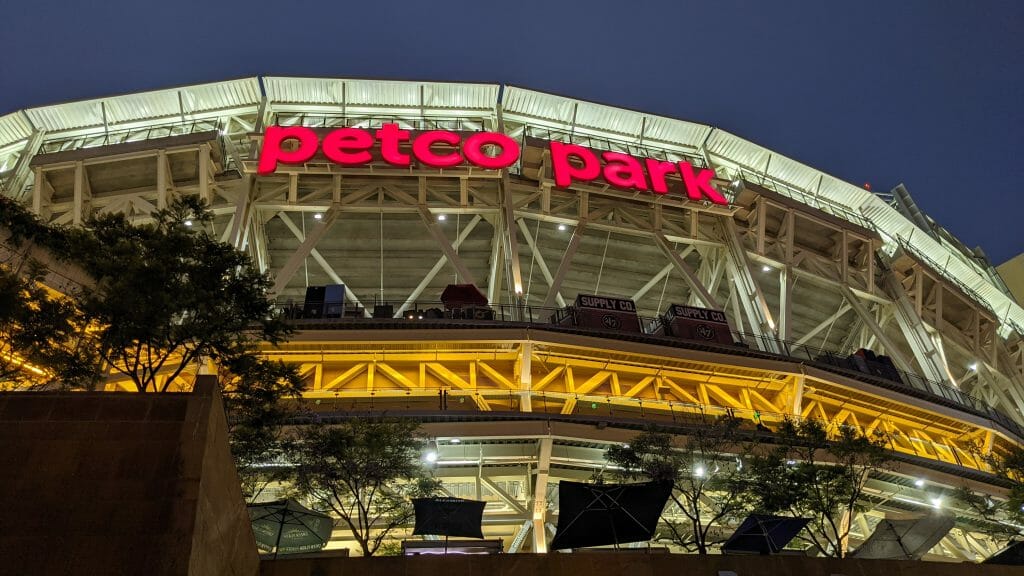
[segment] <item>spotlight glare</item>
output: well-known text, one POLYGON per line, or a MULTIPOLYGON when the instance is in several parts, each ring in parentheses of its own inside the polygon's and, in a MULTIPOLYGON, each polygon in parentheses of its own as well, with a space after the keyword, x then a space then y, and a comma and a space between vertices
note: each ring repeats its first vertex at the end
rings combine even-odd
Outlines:
POLYGON ((438 458, 438 455, 436 451, 431 450, 425 454, 424 458, 427 462, 432 463, 436 462, 438 458))
POLYGON ((942 498, 940 497, 935 497, 931 499, 931 504, 936 508, 941 508, 942 504, 942 498))
POLYGON ((446 221, 447 217, 445 214, 441 214, 437 216, 438 221, 446 221))
POLYGON ((914 485, 919 488, 924 486, 925 482, 923 479, 918 478, 914 480, 914 485))
POLYGON ((976 371, 978 367, 978 363, 977 362, 973 362, 968 365, 968 369, 972 371, 976 371))
POLYGON ((461 442, 462 441, 458 438, 453 438, 448 441, 452 444, 460 444, 461 442))
POLYGON ((762 271, 768 273, 766 272, 770 272, 772 270, 770 266, 764 265, 762 267, 762 271))
POLYGON ((185 226, 190 227, 193 225, 193 221, 191 220, 185 220, 184 223, 185 226))
POLYGON ((313 218, 317 220, 321 220, 323 216, 321 213, 315 213, 313 216, 313 218))
POLYGON ((694 470, 694 476, 698 478, 703 478, 705 474, 705 468, 702 466, 697 466, 694 470))
POLYGON ((558 226, 558 230, 561 231, 565 231, 567 228, 568 227, 564 224, 559 224, 558 226))

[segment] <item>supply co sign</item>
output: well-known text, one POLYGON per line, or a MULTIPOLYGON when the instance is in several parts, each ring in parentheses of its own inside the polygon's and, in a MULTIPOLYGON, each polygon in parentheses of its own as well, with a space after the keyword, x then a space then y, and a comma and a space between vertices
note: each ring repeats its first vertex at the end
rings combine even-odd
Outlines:
MULTIPOLYGON (((297 126, 290 127, 272 126, 265 131, 257 171, 261 175, 273 174, 280 165, 300 165, 311 161, 319 152, 330 162, 343 166, 354 167, 383 162, 395 167, 408 168, 415 162, 433 168, 451 168, 466 164, 489 170, 507 169, 519 160, 521 152, 518 142, 506 135, 494 132, 476 132, 468 135, 442 130, 414 132, 402 129, 395 123, 388 123, 376 130, 348 127, 331 130, 322 136, 312 128, 297 126)), ((610 185, 621 189, 665 194, 669 192, 668 177, 680 178, 688 199, 726 205, 728 201, 710 184, 715 175, 711 169, 696 168, 686 161, 672 162, 648 158, 640 159, 624 153, 607 151, 599 152, 582 146, 552 141, 548 143, 554 180, 559 187, 602 179, 610 185)))

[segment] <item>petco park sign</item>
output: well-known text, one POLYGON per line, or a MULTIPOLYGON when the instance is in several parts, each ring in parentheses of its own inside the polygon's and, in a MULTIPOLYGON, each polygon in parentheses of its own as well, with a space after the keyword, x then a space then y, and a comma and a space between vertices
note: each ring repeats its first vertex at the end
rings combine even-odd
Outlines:
MULTIPOLYGON (((325 132, 299 126, 286 127, 271 126, 265 132, 257 169, 259 175, 273 174, 280 165, 300 165, 310 162, 318 153, 329 162, 342 166, 355 167, 380 162, 399 168, 410 168, 414 162, 432 168, 451 168, 467 164, 489 170, 507 169, 519 160, 521 152, 519 144, 506 134, 492 132, 459 133, 443 130, 413 132, 401 128, 395 123, 388 123, 375 130, 351 127, 340 128, 325 132)), ((728 201, 710 184, 715 175, 711 169, 696 168, 686 161, 672 162, 647 158, 642 160, 620 152, 598 152, 582 146, 552 141, 548 143, 554 181, 558 187, 568 187, 574 184, 602 180, 616 188, 665 194, 669 192, 669 178, 679 178, 688 199, 725 205, 728 201)))

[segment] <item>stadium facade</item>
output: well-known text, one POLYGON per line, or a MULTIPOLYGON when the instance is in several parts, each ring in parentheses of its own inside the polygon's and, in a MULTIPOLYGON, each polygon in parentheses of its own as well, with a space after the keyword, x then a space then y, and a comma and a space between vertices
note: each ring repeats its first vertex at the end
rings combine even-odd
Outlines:
MULTIPOLYGON (((291 341, 264 353, 299 364, 310 385, 306 397, 325 416, 360 411, 421 416, 437 447, 436 472, 452 495, 488 500, 484 531, 511 551, 546 551, 559 479, 585 479, 605 466, 603 450, 652 422, 684 429, 692 414, 731 414, 770 429, 786 417, 819 419, 829 426, 886 432, 898 467, 870 480, 865 511, 852 520, 854 546, 882 517, 951 507, 953 490, 965 485, 998 498, 1006 489, 986 469, 983 456, 1024 441, 1024 314, 987 261, 922 214, 903 186, 879 195, 713 127, 505 85, 260 77, 33 108, 0 117, 0 187, 50 223, 78 225, 94 213, 120 212, 139 222, 179 195, 199 195, 216 215, 207 232, 247 252, 274 280, 274 293, 300 330, 291 341)), ((928 557, 977 560, 997 551, 982 521, 955 509, 959 522, 928 557)), ((341 530, 332 546, 347 545, 341 530)))

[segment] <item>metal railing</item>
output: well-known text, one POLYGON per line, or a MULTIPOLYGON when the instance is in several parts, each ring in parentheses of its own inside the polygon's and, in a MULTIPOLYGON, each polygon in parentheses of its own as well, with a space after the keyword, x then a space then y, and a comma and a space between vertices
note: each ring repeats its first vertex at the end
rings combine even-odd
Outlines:
POLYGON ((217 119, 171 122, 141 127, 122 129, 64 139, 46 141, 37 154, 44 154, 104 146, 109 145, 143 141, 160 138, 215 131, 219 128, 217 119))
POLYGON ((296 327, 313 324, 342 328, 365 327, 368 322, 408 323, 412 327, 418 325, 425 328, 444 326, 470 327, 477 325, 514 323, 533 327, 576 332, 627 340, 641 339, 654 344, 706 349, 722 353, 766 357, 798 362, 941 404, 958 408, 989 419, 1024 440, 1024 427, 979 399, 948 384, 931 380, 918 374, 898 369, 891 362, 855 357, 853 349, 844 351, 817 347, 760 334, 732 332, 733 344, 725 344, 667 336, 663 319, 658 316, 638 316, 641 332, 581 329, 575 326, 573 307, 560 308, 524 305, 498 304, 487 306, 446 307, 441 301, 383 301, 374 304, 375 317, 366 318, 362 308, 346 310, 344 317, 326 318, 321 315, 304 315, 303 305, 291 301, 279 302, 278 306, 285 318, 296 323, 296 327))

